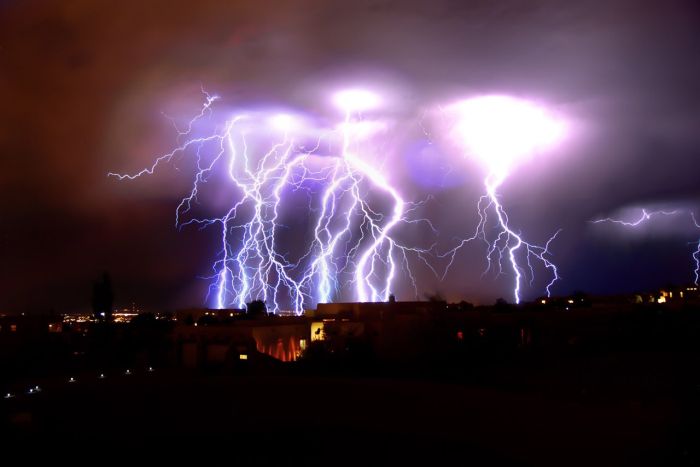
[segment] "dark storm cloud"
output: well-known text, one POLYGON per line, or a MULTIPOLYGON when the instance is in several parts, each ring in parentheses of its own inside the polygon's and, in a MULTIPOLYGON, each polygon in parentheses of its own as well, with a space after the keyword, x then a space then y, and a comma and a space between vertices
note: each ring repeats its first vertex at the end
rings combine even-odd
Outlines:
MULTIPOLYGON (((81 292, 104 267, 114 271, 115 282, 125 284, 121 300, 170 305, 200 303, 197 275, 205 272, 209 256, 206 235, 172 230, 173 189, 120 187, 104 176, 108 170, 133 170, 172 145, 174 132, 160 112, 183 117, 198 105, 200 83, 222 95, 227 102, 279 101, 316 111, 324 107, 315 103, 328 82, 340 82, 343 75, 382 77, 400 89, 406 113, 473 92, 500 92, 532 97, 553 104, 581 123, 581 131, 551 159, 530 162, 502 192, 516 223, 537 240, 562 226, 565 232, 555 249, 565 279, 558 291, 579 288, 603 291, 632 287, 636 281, 683 280, 687 271, 682 263, 667 264, 659 277, 649 277, 626 262, 634 252, 621 256, 631 273, 621 282, 618 274, 593 274, 594 262, 619 252, 588 232, 587 220, 625 206, 656 202, 692 203, 700 200, 700 188, 697 182, 700 114, 700 15, 694 1, 611 1, 589 2, 534 1, 418 1, 165 2, 7 2, 0 5, 0 145, 2 198, 0 202, 2 277, 1 309, 34 305, 76 308, 88 302, 81 292)), ((463 255, 460 266, 446 284, 424 278, 426 291, 438 289, 451 296, 488 300, 507 292, 507 284, 479 279, 483 263, 477 248, 463 255)), ((478 170, 465 165, 465 184, 439 193, 436 223, 445 225, 443 242, 472 231, 474 218, 454 219, 454 208, 468 213, 480 182, 478 170)), ((664 264, 668 245, 659 244, 643 257, 650 263, 664 264)))

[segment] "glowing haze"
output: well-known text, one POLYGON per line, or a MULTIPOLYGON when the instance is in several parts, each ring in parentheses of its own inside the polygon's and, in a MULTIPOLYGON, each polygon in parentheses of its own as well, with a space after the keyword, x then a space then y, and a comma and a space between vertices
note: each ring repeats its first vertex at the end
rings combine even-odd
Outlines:
POLYGON ((380 97, 375 93, 368 90, 355 88, 339 91, 333 95, 333 101, 336 106, 345 112, 349 113, 356 112, 360 112, 376 108, 380 105, 381 101, 380 97))
POLYGON ((564 133, 564 125, 562 121, 555 118, 543 108, 529 101, 501 95, 488 95, 463 100, 448 107, 448 112, 456 115, 456 123, 453 128, 453 137, 463 144, 469 156, 477 159, 497 181, 505 179, 515 165, 522 160, 550 147, 561 139, 564 133))

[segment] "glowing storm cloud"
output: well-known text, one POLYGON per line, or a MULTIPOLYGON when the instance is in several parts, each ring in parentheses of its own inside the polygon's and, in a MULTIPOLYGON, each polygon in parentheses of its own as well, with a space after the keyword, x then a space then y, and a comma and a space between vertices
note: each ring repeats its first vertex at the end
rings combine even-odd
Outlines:
POLYGON ((458 102, 448 107, 448 112, 456 114, 457 119, 452 136, 462 143, 470 156, 477 158, 488 170, 490 174, 500 179, 505 178, 519 160, 533 155, 537 150, 546 148, 557 142, 563 135, 563 124, 551 116, 542 108, 530 102, 506 96, 482 96, 458 102))
POLYGON ((542 108, 530 102, 506 96, 481 96, 461 101, 447 107, 446 112, 452 123, 449 135, 458 142, 468 156, 476 159, 485 167, 487 172, 484 182, 486 193, 478 200, 477 209, 480 219, 474 234, 443 255, 451 258, 445 275, 452 264, 459 249, 471 240, 482 239, 487 245, 487 267, 485 273, 491 269, 494 261, 498 264, 498 274, 503 273, 503 260, 506 258, 515 277, 513 296, 516 303, 520 302, 521 281, 527 267, 531 285, 535 275, 533 260, 538 261, 551 272, 552 278, 546 287, 547 296, 551 294, 551 287, 559 278, 556 266, 549 258, 549 245, 559 234, 559 230, 542 246, 529 243, 509 226, 508 216, 499 199, 497 191, 517 163, 554 144, 563 136, 564 124, 554 118, 542 108), (490 234, 489 225, 495 217, 495 236, 490 234))
MULTIPOLYGON (((241 113, 227 120, 214 131, 197 137, 195 130, 203 116, 211 114, 216 97, 205 93, 206 101, 201 110, 178 135, 186 141, 172 151, 157 158, 151 166, 132 175, 108 174, 121 180, 153 174, 158 167, 180 157, 192 157, 196 165, 191 191, 181 201, 176 210, 176 225, 218 226, 220 230, 220 252, 212 267, 210 291, 215 307, 222 308, 232 305, 243 308, 249 300, 262 299, 274 313, 288 308, 299 314, 312 303, 329 302, 345 287, 352 287, 356 301, 387 301, 394 280, 400 269, 405 270, 415 289, 415 281, 409 268, 408 253, 416 254, 427 266, 424 256, 429 250, 401 245, 392 235, 399 225, 424 222, 431 228, 429 221, 408 219, 417 206, 406 201, 380 170, 357 155, 362 146, 358 140, 372 135, 361 131, 365 123, 354 115, 358 112, 379 106, 380 98, 369 91, 351 90, 335 94, 333 101, 345 114, 339 130, 306 128, 301 119, 289 114, 241 113), (295 258, 281 245, 289 229, 281 221, 291 191, 306 191, 309 202, 304 212, 315 216, 310 244, 295 258), (220 216, 202 218, 193 213, 202 193, 220 173, 237 194, 220 216), (333 146, 333 136, 341 138, 340 149, 334 154, 320 154, 319 147, 333 146), (389 214, 368 200, 379 197, 390 203, 389 214), (307 150, 301 140, 317 134, 314 146, 307 150)), ((302 215, 297 206, 292 212, 302 215)))
POLYGON ((355 112, 360 112, 377 108, 381 103, 380 97, 376 94, 370 91, 362 89, 346 89, 338 92, 334 94, 333 99, 334 104, 340 109, 348 114, 355 112))

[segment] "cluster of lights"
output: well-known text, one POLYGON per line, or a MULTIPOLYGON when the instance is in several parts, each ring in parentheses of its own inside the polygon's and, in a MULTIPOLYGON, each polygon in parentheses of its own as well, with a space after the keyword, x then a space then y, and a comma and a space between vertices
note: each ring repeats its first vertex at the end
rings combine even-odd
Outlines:
POLYGON ((63 316, 63 322, 68 323, 79 323, 94 322, 95 320, 93 314, 67 314, 63 316))
MULTIPOLYGON (((674 292, 672 291, 661 290, 658 295, 655 301, 658 303, 666 303, 674 299, 674 292)), ((698 287, 694 286, 695 287, 687 287, 683 290, 677 290, 678 294, 678 298, 683 299, 688 295, 691 297, 696 296, 695 292, 698 292, 698 287), (688 294, 689 291, 692 294, 688 294)), ((654 297, 651 297, 652 302, 654 297)))
POLYGON ((117 312, 113 314, 113 321, 116 323, 129 323, 134 317, 138 316, 138 313, 131 313, 117 312))
MULTIPOLYGON (((34 395, 43 392, 43 388, 39 385, 35 385, 30 387, 26 391, 26 395, 34 395)), ((3 399, 7 400, 16 398, 16 394, 11 392, 7 392, 3 395, 3 399)), ((73 385, 77 384, 78 380, 72 376, 66 380, 67 384, 73 385)), ((130 376, 133 374, 131 369, 126 369, 123 376, 130 376)), ((106 379, 105 373, 100 373, 97 377, 97 379, 102 380, 106 379)), ((147 373, 152 373, 156 370, 151 366, 148 366, 146 370, 147 373)))
MULTIPOLYGON (((90 323, 99 322, 99 320, 95 318, 93 314, 87 313, 73 313, 69 314, 62 315, 62 323, 75 324, 90 323)), ((129 323, 140 314, 140 311, 126 308, 121 310, 116 311, 112 314, 113 322, 118 323, 129 323)), ((156 320, 167 319, 167 315, 160 313, 156 313, 155 318, 156 320)))

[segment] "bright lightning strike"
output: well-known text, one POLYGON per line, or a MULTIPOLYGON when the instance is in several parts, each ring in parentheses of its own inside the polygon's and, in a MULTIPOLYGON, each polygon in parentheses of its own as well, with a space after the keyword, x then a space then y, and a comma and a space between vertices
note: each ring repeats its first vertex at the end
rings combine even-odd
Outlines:
MULTIPOLYGON (((620 225, 624 227, 633 228, 637 228, 652 221, 653 219, 661 217, 680 216, 689 216, 693 224, 696 228, 700 229, 700 225, 698 222, 694 212, 681 209, 669 210, 659 210, 651 211, 643 208, 638 218, 630 220, 626 220, 608 217, 591 221, 591 223, 596 224, 611 223, 620 225)), ((694 270, 694 284, 699 286, 700 280, 700 240, 699 240, 694 251, 691 256, 695 265, 694 270)))
MULTIPOLYGON (((692 256, 694 260, 695 265, 694 274, 694 284, 697 286, 700 282, 700 239, 697 243, 696 249, 692 256)), ((694 213, 691 211, 691 216, 694 224, 696 228, 700 229, 700 225, 697 220, 694 213)))
POLYGON ((358 141, 368 134, 368 125, 356 116, 360 112, 379 106, 380 97, 369 91, 355 89, 338 92, 333 97, 333 103, 346 114, 340 129, 342 136, 341 155, 333 170, 330 181, 322 197, 321 212, 314 230, 314 239, 312 247, 314 258, 307 270, 306 279, 315 275, 319 277, 317 294, 319 302, 330 302, 338 285, 334 278, 351 264, 354 269, 353 278, 356 300, 363 302, 388 300, 398 267, 404 266, 414 289, 417 294, 417 286, 408 266, 408 253, 414 253, 432 270, 425 258, 430 249, 413 248, 402 245, 392 235, 392 231, 401 223, 408 224, 424 222, 432 229, 430 222, 424 219, 411 220, 406 216, 416 207, 404 200, 397 189, 393 187, 380 170, 365 161, 357 153, 358 141), (376 190, 387 196, 393 205, 388 216, 375 211, 362 194, 361 183, 368 183, 376 190), (340 256, 346 260, 345 265, 339 265, 333 259, 345 241, 345 251, 340 256), (359 234, 351 244, 353 219, 359 217, 359 234), (350 199, 343 210, 343 198, 350 199), (331 227, 334 219, 338 220, 336 228, 331 227))
POLYGON ((459 102, 447 108, 447 114, 455 119, 451 134, 465 150, 468 156, 476 158, 486 169, 484 184, 486 193, 480 197, 477 206, 479 221, 473 235, 465 239, 442 256, 450 258, 445 275, 452 264, 459 249, 473 240, 482 239, 487 246, 485 274, 497 264, 499 274, 503 273, 503 262, 507 262, 515 277, 513 295, 515 303, 520 303, 523 276, 529 274, 531 286, 535 276, 533 261, 537 261, 551 272, 552 278, 546 287, 546 294, 550 296, 552 286, 560 278, 556 266, 551 260, 550 243, 559 235, 560 229, 543 246, 527 242, 519 232, 510 227, 507 213, 499 200, 498 191, 517 163, 541 149, 548 147, 560 139, 563 133, 563 125, 552 117, 543 109, 529 102, 505 96, 483 96, 459 102), (493 226, 496 234, 491 234, 493 226))
POLYGON ((393 235, 398 226, 425 223, 432 229, 429 221, 409 218, 419 205, 408 203, 380 170, 361 156, 361 139, 371 137, 370 125, 358 117, 359 112, 377 107, 381 101, 379 97, 365 90, 351 90, 335 94, 334 101, 346 116, 340 126, 340 147, 336 154, 319 154, 324 138, 332 147, 335 131, 305 128, 300 120, 289 114, 261 115, 257 113, 237 115, 212 132, 197 137, 195 130, 203 116, 212 112, 211 107, 216 98, 205 93, 206 101, 198 115, 189 121, 185 130, 178 130, 178 139, 185 140, 172 151, 157 158, 151 166, 131 175, 108 174, 121 180, 131 180, 154 173, 158 167, 181 157, 194 156, 196 168, 190 191, 176 208, 176 226, 199 225, 203 227, 216 226, 220 229, 220 252, 212 267, 210 293, 215 307, 222 308, 233 305, 243 309, 249 300, 262 299, 274 313, 287 308, 299 314, 312 303, 328 302, 337 297, 343 288, 350 287, 358 301, 384 301, 388 299, 399 269, 405 271, 417 293, 414 277, 409 268, 408 254, 414 254, 430 268, 425 256, 432 247, 426 249, 403 246, 393 235), (309 203, 307 212, 316 215, 310 245, 296 258, 281 246, 288 228, 282 221, 290 191, 306 191, 309 203), (229 208, 220 216, 202 218, 195 215, 194 210, 206 185, 222 174, 236 193, 229 208), (312 149, 305 149, 302 141, 309 134, 315 135, 312 149), (392 205, 388 213, 383 213, 382 204, 392 205), (325 186, 320 193, 314 188, 319 183, 325 186))

